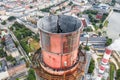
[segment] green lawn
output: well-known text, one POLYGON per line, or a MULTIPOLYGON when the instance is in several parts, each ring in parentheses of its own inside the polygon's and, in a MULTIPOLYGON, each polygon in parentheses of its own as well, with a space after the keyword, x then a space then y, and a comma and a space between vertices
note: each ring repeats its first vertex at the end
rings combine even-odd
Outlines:
POLYGON ((115 66, 113 63, 110 63, 110 70, 109 74, 110 80, 113 80, 114 76, 115 66))

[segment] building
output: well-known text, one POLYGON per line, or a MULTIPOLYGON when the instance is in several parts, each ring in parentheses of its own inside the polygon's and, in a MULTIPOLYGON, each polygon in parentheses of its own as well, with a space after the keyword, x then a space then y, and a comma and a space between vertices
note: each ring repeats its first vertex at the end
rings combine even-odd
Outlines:
POLYGON ((34 66, 37 74, 38 74, 41 79, 46 80, 76 80, 82 78, 82 77, 84 74, 84 70, 86 62, 85 61, 85 54, 82 53, 79 48, 79 42, 80 32, 81 32, 83 27, 80 20, 76 18, 71 16, 61 15, 56 16, 52 15, 43 18, 39 20, 37 25, 38 25, 40 33, 41 43, 42 48, 41 49, 40 54, 35 54, 33 59, 34 61, 34 65, 35 63, 37 67, 34 66))
POLYGON ((7 65, 9 66, 7 72, 8 70, 9 76, 14 76, 12 75, 23 73, 21 72, 26 72, 27 71, 26 64, 23 59, 21 62, 20 60, 18 64, 14 66, 12 65, 7 65))
POLYGON ((0 62, 0 80, 4 80, 8 78, 9 76, 9 74, 7 70, 7 65, 5 60, 3 59, 1 59, 0 62))
MULTIPOLYGON (((105 49, 106 37, 89 37, 88 39, 88 43, 91 47, 92 45, 94 49, 101 53, 104 53, 105 51, 105 49)), ((87 37, 80 37, 80 43, 82 43, 86 45, 87 37)))
POLYGON ((96 10, 100 12, 101 13, 109 13, 111 8, 110 7, 109 5, 101 3, 102 4, 96 5, 93 6, 93 10, 96 10))
POLYGON ((17 64, 14 65, 9 62, 6 61, 5 58, 1 58, 3 59, 0 59, 0 80, 5 80, 11 77, 11 76, 21 74, 23 72, 27 72, 26 63, 23 61, 25 60, 17 61, 17 64))
POLYGON ((11 55, 13 57, 18 57, 20 55, 18 49, 17 50, 16 46, 13 41, 10 35, 11 34, 8 34, 4 36, 5 42, 6 47, 5 47, 7 55, 10 56, 11 55))

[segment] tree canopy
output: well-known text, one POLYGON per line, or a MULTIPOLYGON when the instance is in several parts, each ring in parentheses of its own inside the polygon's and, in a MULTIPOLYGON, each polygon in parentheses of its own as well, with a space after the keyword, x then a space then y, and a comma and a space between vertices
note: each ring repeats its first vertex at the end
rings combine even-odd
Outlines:
POLYGON ((112 43, 112 39, 108 38, 107 39, 107 40, 105 44, 105 46, 108 46, 112 43))
POLYGON ((88 73, 93 73, 94 67, 95 67, 95 63, 93 59, 91 59, 90 64, 88 71, 88 73))
POLYGON ((28 75, 27 80, 36 80, 35 73, 33 69, 31 69, 28 71, 28 75))
POLYGON ((116 73, 116 76, 117 80, 120 80, 120 69, 118 69, 116 73))

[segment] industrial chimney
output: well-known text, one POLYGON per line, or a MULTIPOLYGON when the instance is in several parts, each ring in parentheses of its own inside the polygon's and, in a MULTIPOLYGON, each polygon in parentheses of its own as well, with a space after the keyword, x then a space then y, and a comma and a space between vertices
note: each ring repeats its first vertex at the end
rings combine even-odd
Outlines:
POLYGON ((39 64, 38 68, 36 68, 36 72, 42 79, 47 80, 76 80, 82 76, 83 76, 84 72, 85 64, 85 55, 81 52, 79 48, 80 38, 80 34, 83 28, 80 20, 76 18, 71 16, 61 15, 55 16, 57 15, 52 15, 43 18, 39 20, 37 25, 39 29, 40 35, 40 39, 41 51, 38 58, 36 58, 39 64))

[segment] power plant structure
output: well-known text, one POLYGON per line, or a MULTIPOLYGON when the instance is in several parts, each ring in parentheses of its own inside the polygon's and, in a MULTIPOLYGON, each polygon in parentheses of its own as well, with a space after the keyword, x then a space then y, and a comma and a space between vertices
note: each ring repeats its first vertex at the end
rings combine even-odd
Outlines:
POLYGON ((41 48, 34 56, 33 60, 34 64, 34 68, 36 72, 39 77, 39 80, 81 80, 84 74, 85 64, 86 66, 86 60, 85 53, 82 53, 79 47, 80 39, 80 33, 81 33, 83 28, 82 24, 80 20, 74 17, 65 15, 51 15, 40 19, 37 24, 38 28, 39 28, 40 36, 40 44, 41 48))
POLYGON ((105 72, 106 68, 109 63, 109 60, 112 53, 112 50, 111 49, 107 47, 106 49, 105 47, 105 55, 104 53, 103 57, 101 61, 101 65, 100 63, 98 71, 97 74, 97 76, 95 80, 101 80, 102 79, 105 72))

